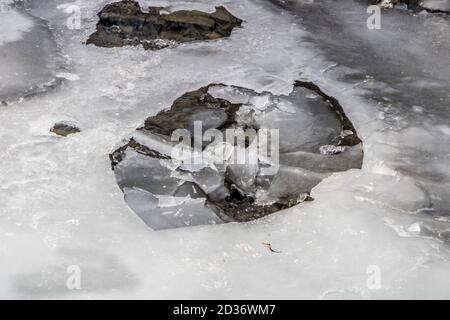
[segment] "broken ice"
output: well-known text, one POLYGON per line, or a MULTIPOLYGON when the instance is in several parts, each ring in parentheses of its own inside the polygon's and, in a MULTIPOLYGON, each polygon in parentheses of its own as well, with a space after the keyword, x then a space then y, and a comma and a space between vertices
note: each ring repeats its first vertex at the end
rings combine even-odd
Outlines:
POLYGON ((146 120, 146 125, 140 129, 128 145, 119 149, 111 155, 118 184, 125 193, 125 199, 132 209, 154 230, 234 221, 250 221, 297 204, 305 200, 314 186, 334 172, 362 167, 362 149, 360 141, 356 138, 349 144, 347 138, 356 135, 356 131, 340 110, 340 106, 325 99, 310 99, 312 91, 298 83, 289 96, 276 96, 267 92, 259 93, 240 87, 220 85, 212 85, 187 93, 175 101, 172 108, 146 120), (203 142, 195 142, 191 145, 191 132, 208 135, 206 130, 215 130, 215 137, 232 137, 233 142, 207 139, 203 142), (188 151, 187 158, 173 151, 179 138, 179 130, 186 127, 188 136, 183 138, 181 151, 188 151), (245 134, 244 128, 252 128, 254 134, 247 136, 247 143, 242 137, 241 146, 235 144, 236 133, 245 134), (191 163, 189 154, 195 146, 203 148, 191 163), (204 199, 195 203, 196 213, 191 202, 179 197, 180 187, 187 199, 204 199), (171 210, 163 210, 161 203, 156 204, 162 197, 168 203, 171 210), (264 137, 258 134, 269 130, 276 131, 276 136, 264 137), (171 125, 172 137, 168 136, 167 125, 171 125), (270 153, 260 153, 263 148, 271 148, 270 153), (273 152, 279 153, 275 163, 273 157, 273 152), (193 215, 186 218, 186 210, 193 215), (194 165, 199 158, 204 162, 194 165), (222 156, 218 156, 217 151, 222 151, 222 156), (236 161, 241 156, 242 162, 236 161), (275 170, 269 171, 271 165, 275 170))

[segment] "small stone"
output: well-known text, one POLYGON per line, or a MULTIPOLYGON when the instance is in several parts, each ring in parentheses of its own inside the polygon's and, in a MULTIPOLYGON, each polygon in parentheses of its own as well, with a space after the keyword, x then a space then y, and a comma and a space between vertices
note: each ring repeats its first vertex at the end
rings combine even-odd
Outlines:
POLYGON ((58 123, 54 125, 50 131, 56 134, 57 135, 66 137, 67 136, 73 134, 79 133, 81 130, 78 128, 74 126, 67 124, 62 123, 58 123))

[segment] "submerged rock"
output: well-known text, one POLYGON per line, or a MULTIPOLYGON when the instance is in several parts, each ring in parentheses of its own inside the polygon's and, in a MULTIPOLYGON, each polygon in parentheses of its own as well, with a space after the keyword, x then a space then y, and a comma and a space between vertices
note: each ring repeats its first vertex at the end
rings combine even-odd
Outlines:
POLYGON ((109 4, 98 14, 99 18, 96 32, 91 35, 87 42, 101 47, 119 47, 127 45, 142 45, 146 49, 161 49, 179 43, 200 40, 211 40, 229 36, 234 28, 240 26, 242 21, 234 16, 222 6, 216 7, 216 11, 212 13, 207 13, 195 10, 189 11, 185 10, 168 13, 161 13, 161 7, 150 7, 147 13, 143 11, 138 2, 131 0, 122 0, 124 1, 109 4))
POLYGON ((175 100, 171 108, 147 119, 143 127, 138 128, 130 142, 113 152, 110 156, 118 184, 125 193, 128 204, 154 230, 191 225, 254 220, 312 199, 309 195, 312 188, 333 173, 361 167, 363 157, 362 144, 353 126, 337 100, 326 95, 316 85, 306 82, 296 82, 292 94, 285 96, 276 96, 268 92, 258 93, 250 89, 220 84, 212 84, 186 94, 175 100))
POLYGON ((179 129, 188 129, 193 134, 193 125, 195 121, 203 121, 203 130, 214 129, 219 129, 224 127, 228 127, 235 122, 235 114, 242 104, 234 104, 226 100, 213 97, 207 90, 212 86, 208 86, 195 91, 189 92, 177 99, 169 110, 161 112, 156 116, 146 119, 143 129, 153 133, 166 135, 170 137, 174 130, 179 129))
POLYGON ((57 135, 66 137, 67 136, 73 134, 79 133, 81 130, 75 126, 69 124, 61 123, 57 123, 49 130, 57 135))

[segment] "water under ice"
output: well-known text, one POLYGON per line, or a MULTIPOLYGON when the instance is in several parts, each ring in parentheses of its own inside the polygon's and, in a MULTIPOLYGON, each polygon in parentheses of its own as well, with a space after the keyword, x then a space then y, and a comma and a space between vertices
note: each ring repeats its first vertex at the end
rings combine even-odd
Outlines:
POLYGON ((316 1, 312 4, 301 3, 284 9, 263 1, 140 1, 144 5, 167 5, 169 10, 190 8, 212 11, 214 5, 223 4, 246 21, 243 28, 235 31, 230 38, 209 43, 194 43, 156 52, 148 52, 138 48, 102 49, 82 44, 95 29, 96 14, 108 1, 74 1, 82 10, 82 30, 68 30, 65 25, 68 14, 56 8, 64 1, 29 1, 30 14, 47 19, 58 35, 58 41, 72 62, 69 72, 77 77, 55 90, 0 109, 0 201, 0 298, 323 298, 450 298, 448 231, 450 173, 449 164, 449 50, 448 17, 426 13, 416 14, 403 10, 383 11, 381 31, 366 30, 366 1, 316 1), (253 222, 222 224, 153 232, 128 208, 116 183, 107 155, 127 140, 142 120, 168 106, 182 93, 210 83, 222 82, 277 94, 288 94, 299 74, 339 100, 364 142, 364 169, 334 174, 312 190, 315 200, 253 222), (82 128, 81 133, 64 138, 54 136, 49 130, 55 122, 70 121, 82 128), (66 285, 67 267, 78 264, 82 271, 82 290, 68 291, 66 285), (379 266, 381 273, 381 290, 371 290, 367 285, 368 267, 379 266), (271 244, 280 254, 268 252, 261 242, 271 244))

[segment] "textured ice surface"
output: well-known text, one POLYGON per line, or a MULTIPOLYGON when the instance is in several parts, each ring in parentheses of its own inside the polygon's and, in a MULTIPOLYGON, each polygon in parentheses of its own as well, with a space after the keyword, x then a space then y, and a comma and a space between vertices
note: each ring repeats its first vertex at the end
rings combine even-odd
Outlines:
MULTIPOLYGON (((71 72, 81 78, 47 94, 25 99, 22 103, 0 109, 0 275, 0 297, 5 298, 306 298, 449 298, 449 192, 450 188, 449 157, 449 24, 448 18, 428 14, 416 16, 401 10, 383 12, 382 31, 366 30, 367 1, 316 1, 311 5, 304 4, 295 11, 301 20, 265 1, 228 0, 225 6, 246 20, 244 28, 237 30, 231 38, 210 43, 196 43, 151 53, 135 48, 107 49, 87 47, 81 43, 95 30, 96 14, 107 1, 75 1, 82 9, 82 30, 66 29, 67 13, 55 8, 64 1, 30 1, 31 13, 49 20, 60 35, 64 49, 72 60, 71 72), (223 82, 277 94, 288 94, 301 71, 303 77, 316 81, 329 94, 338 98, 364 141, 365 159, 363 170, 332 175, 313 190, 314 201, 251 223, 208 226, 153 232, 128 208, 116 183, 107 156, 122 136, 126 142, 130 134, 149 114, 158 112, 183 93, 213 82, 223 82), (80 133, 66 138, 55 137, 49 131, 53 124, 63 120, 75 121, 84 130, 80 133), (66 286, 68 266, 81 266, 81 290, 69 291, 66 286), (367 286, 368 268, 374 265, 381 271, 381 289, 373 290, 367 286), (261 242, 271 243, 281 254, 270 253, 261 242)), ((142 5, 167 5, 170 10, 192 8, 210 11, 224 1, 142 1, 142 5)))
MULTIPOLYGON (((414 176, 416 180, 430 195, 436 217, 450 215, 450 203, 443 195, 447 192, 450 181, 450 169, 448 165, 450 150, 449 144, 450 136, 444 132, 449 122, 448 110, 450 102, 450 67, 448 56, 450 48, 450 38, 448 33, 449 17, 444 15, 416 15, 412 12, 405 10, 383 11, 381 30, 369 30, 363 26, 367 16, 365 2, 359 0, 360 5, 345 1, 338 4, 332 1, 325 1, 319 4, 307 5, 297 2, 289 7, 294 11, 304 10, 302 25, 315 36, 307 36, 307 41, 317 46, 325 59, 317 58, 309 64, 307 74, 320 81, 331 83, 339 80, 342 95, 335 89, 338 98, 345 101, 345 97, 356 95, 376 106, 372 119, 367 118, 356 125, 357 129, 368 132, 363 141, 369 140, 369 146, 366 146, 366 154, 373 154, 365 164, 375 171, 414 176), (321 32, 327 26, 342 26, 342 32, 337 35, 321 32), (312 72, 315 66, 321 70, 320 74, 312 72), (322 19, 319 25, 316 20, 319 14, 322 19), (410 33, 414 35, 414 40, 410 41, 410 33), (380 130, 374 130, 374 126, 378 126, 380 130), (425 55, 424 48, 428 48, 425 55)), ((355 113, 361 115, 362 106, 355 113)))
POLYGON ((57 70, 62 67, 63 61, 54 38, 46 22, 17 9, 9 8, 4 8, 0 13, 0 102, 4 102, 13 101, 30 94, 45 91, 46 87, 56 86, 57 82, 57 70))
POLYGON ((0 27, 2 31, 0 35, 0 45, 4 45, 7 43, 17 41, 21 39, 23 33, 29 32, 34 25, 33 20, 24 15, 20 13, 15 10, 8 10, 4 9, 0 11, 0 27))
POLYGON ((426 1, 422 1, 421 6, 427 9, 433 10, 442 11, 450 13, 450 0, 424 0, 426 1))

